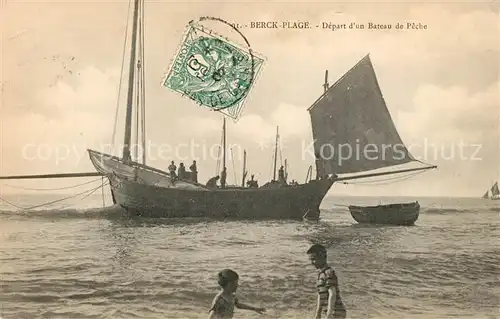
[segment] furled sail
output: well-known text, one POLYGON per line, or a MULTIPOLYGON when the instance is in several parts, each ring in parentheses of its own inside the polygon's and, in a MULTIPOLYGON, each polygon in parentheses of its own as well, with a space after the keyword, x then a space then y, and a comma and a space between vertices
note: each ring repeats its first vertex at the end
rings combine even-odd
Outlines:
POLYGON ((401 140, 381 93, 369 55, 367 55, 326 91, 309 109, 311 119, 317 168, 320 175, 354 173, 368 171, 411 162, 415 160, 401 140))

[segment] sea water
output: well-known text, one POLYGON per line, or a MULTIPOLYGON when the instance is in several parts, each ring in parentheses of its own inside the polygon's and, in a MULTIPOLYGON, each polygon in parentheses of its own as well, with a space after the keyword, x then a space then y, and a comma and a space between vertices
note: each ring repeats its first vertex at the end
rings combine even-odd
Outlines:
MULTIPOLYGON (((267 308, 267 313, 263 315, 236 309, 235 318, 311 318, 316 301, 315 288, 316 272, 309 263, 305 252, 312 243, 322 243, 328 246, 328 257, 339 278, 341 295, 351 318, 499 318, 500 274, 500 201, 457 198, 418 198, 422 207, 420 218, 414 227, 380 226, 360 226, 352 219, 345 204, 370 204, 411 201, 415 199, 392 198, 327 197, 322 204, 322 220, 318 222, 268 221, 215 221, 200 219, 129 220, 122 218, 119 207, 104 207, 100 196, 96 195, 62 208, 67 202, 60 202, 31 211, 15 210, 4 202, 0 208, 0 318, 206 318, 212 299, 218 291, 216 273, 223 268, 232 268, 240 274, 239 298, 243 302, 267 308)), ((64 196, 23 195, 1 197, 21 207, 38 205, 64 196)))

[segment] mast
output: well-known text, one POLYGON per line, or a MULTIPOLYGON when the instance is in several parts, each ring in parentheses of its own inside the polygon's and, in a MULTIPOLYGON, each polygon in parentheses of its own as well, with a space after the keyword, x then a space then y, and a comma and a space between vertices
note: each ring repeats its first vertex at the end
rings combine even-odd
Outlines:
POLYGON ((223 165, 222 167, 223 171, 226 166, 226 119, 227 118, 223 117, 223 165))
POLYGON ((284 162, 284 172, 285 180, 287 180, 288 173, 287 166, 287 159, 285 159, 284 162))
POLYGON ((146 160, 147 156, 146 151, 146 113, 145 115, 146 100, 145 85, 146 87, 145 78, 145 41, 144 37, 145 31, 145 24, 144 1, 141 1, 140 11, 139 40, 140 44, 139 49, 140 49, 138 62, 140 91, 138 92, 141 104, 140 106, 141 114, 141 126, 142 148, 142 164, 147 165, 146 160))
POLYGON ((139 4, 140 0, 135 0, 134 3, 133 24, 132 29, 132 35, 130 60, 129 69, 128 91, 127 100, 127 105, 125 125, 124 144, 123 153, 122 157, 124 162, 128 162, 131 160, 130 147, 131 138, 132 118, 133 99, 134 87, 134 80, 136 61, 136 53, 137 37, 139 4))
MULTIPOLYGON (((321 166, 320 156, 318 152, 315 152, 315 160, 316 174, 316 178, 317 180, 320 179, 321 171, 321 166)), ((325 77, 323 87, 324 90, 323 95, 324 95, 328 92, 329 88, 328 77, 328 70, 325 70, 325 77)), ((313 136, 314 134, 314 127, 313 129, 313 136)))
POLYGON ((279 134, 279 126, 277 126, 276 135, 276 139, 275 148, 274 157, 273 174, 273 181, 277 180, 276 179, 276 175, 277 157, 278 144, 279 134))
MULTIPOLYGON (((145 128, 144 106, 145 102, 144 81, 144 21, 144 1, 138 0, 134 0, 132 35, 129 70, 127 106, 125 125, 124 144, 122 159, 125 163, 131 161, 130 147, 132 131, 132 113, 134 93, 135 68, 137 61, 138 74, 138 103, 137 108, 142 102, 142 131, 143 159, 143 164, 146 165, 145 128), (139 60, 136 57, 138 33, 140 33, 140 53, 139 60), (140 21, 140 32, 138 31, 139 19, 140 21), (139 17, 139 10, 141 13, 141 17, 139 17)), ((0 176, 0 180, 9 179, 36 179, 67 178, 84 177, 103 176, 103 174, 98 172, 84 172, 82 173, 70 173, 48 174, 20 175, 0 176)))
POLYGON ((325 94, 327 92, 329 87, 328 78, 328 70, 326 70, 325 73, 325 81, 323 85, 324 91, 325 94))
POLYGON ((247 153, 246 155, 246 150, 244 150, 243 165, 242 181, 242 185, 240 186, 245 187, 245 181, 247 172, 246 171, 246 159, 247 153))

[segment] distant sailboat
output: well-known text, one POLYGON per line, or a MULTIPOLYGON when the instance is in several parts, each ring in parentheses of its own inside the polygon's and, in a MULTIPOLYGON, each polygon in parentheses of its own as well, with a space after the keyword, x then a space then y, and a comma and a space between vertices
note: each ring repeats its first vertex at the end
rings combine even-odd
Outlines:
POLYGON ((491 188, 485 192, 485 194, 481 197, 484 199, 496 200, 500 200, 500 191, 498 186, 498 182, 499 181, 495 182, 491 188))

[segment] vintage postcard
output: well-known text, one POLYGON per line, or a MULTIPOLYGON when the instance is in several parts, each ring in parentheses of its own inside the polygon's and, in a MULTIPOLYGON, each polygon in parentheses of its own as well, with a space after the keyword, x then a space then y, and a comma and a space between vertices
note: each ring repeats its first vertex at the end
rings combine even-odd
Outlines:
POLYGON ((97 1, 83 0, 40 1, 6 0, 0 2, 1 40, 0 63, 0 318, 499 318, 500 212, 500 6, 497 1, 455 2, 388 2, 206 1, 130 0, 97 1))

